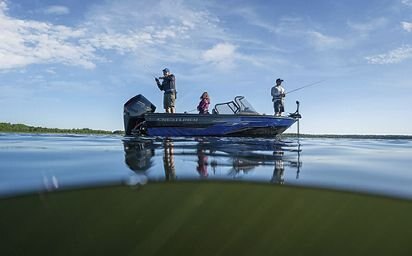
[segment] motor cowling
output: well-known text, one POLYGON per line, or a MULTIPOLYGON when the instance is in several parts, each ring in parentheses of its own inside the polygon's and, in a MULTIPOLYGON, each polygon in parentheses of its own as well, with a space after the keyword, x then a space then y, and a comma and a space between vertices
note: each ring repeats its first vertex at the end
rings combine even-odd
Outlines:
POLYGON ((154 105, 142 95, 140 94, 139 94, 128 100, 124 105, 124 126, 126 135, 131 135, 132 131, 139 123, 144 121, 143 115, 146 113, 151 113, 155 112, 156 108, 156 106, 154 105))

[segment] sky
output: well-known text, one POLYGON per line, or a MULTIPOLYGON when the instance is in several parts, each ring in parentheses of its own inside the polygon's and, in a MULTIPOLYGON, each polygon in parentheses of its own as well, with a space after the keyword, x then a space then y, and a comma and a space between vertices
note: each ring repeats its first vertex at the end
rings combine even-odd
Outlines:
POLYGON ((203 92, 208 91, 213 104, 230 101, 237 95, 244 95, 259 113, 273 114, 270 90, 277 78, 282 78, 286 92, 317 83, 286 95, 286 114, 295 111, 299 99, 301 115, 300 132, 315 134, 399 134, 412 135, 412 0, 333 1, 329 0, 308 1, 304 0, 243 1, 159 0, 118 0, 114 1, 94 0, 0 0, 0 122, 18 123, 53 128, 85 128, 109 130, 123 130, 123 104, 131 97, 141 93, 157 107, 157 112, 163 112, 162 93, 156 86, 153 77, 162 75, 162 70, 167 67, 175 75, 178 94, 176 105, 177 112, 189 112, 195 109, 203 92))

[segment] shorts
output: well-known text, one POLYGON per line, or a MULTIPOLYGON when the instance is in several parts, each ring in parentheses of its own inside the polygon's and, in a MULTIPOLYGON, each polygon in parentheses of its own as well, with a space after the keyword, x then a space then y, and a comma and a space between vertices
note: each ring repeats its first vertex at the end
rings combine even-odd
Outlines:
POLYGON ((274 107, 275 113, 279 113, 284 112, 284 102, 281 100, 276 100, 274 103, 274 107))
POLYGON ((165 109, 173 107, 175 107, 175 102, 176 96, 175 98, 175 93, 165 93, 164 96, 164 103, 163 101, 164 109, 165 109))

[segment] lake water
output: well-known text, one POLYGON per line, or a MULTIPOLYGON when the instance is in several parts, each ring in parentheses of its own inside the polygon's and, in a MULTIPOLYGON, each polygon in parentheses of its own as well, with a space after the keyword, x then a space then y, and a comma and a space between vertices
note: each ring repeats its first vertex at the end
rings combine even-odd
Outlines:
POLYGON ((412 199, 412 141, 407 139, 377 139, 289 138, 285 137, 280 140, 256 138, 176 138, 172 139, 152 138, 127 138, 119 136, 66 135, 34 134, 0 134, 0 197, 6 198, 19 195, 113 185, 144 186, 154 182, 207 181, 223 181, 241 183, 253 182, 271 184, 275 186, 300 186, 382 195, 397 198, 412 199))
POLYGON ((2 255, 250 255, 411 255, 412 223, 410 219, 412 212, 412 141, 407 139, 356 139, 308 138, 298 139, 284 137, 280 140, 243 138, 177 138, 173 139, 151 138, 138 139, 115 136, 24 134, 0 134, 0 246, 2 255))

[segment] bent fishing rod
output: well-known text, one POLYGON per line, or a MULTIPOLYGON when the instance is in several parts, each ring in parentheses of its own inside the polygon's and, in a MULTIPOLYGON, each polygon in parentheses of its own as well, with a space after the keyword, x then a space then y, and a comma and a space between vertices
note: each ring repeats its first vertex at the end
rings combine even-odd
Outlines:
POLYGON ((306 85, 295 89, 287 92, 286 91, 285 95, 290 93, 295 92, 302 89, 312 86, 319 84, 325 81, 327 79, 323 79, 325 80, 322 80, 306 85))

